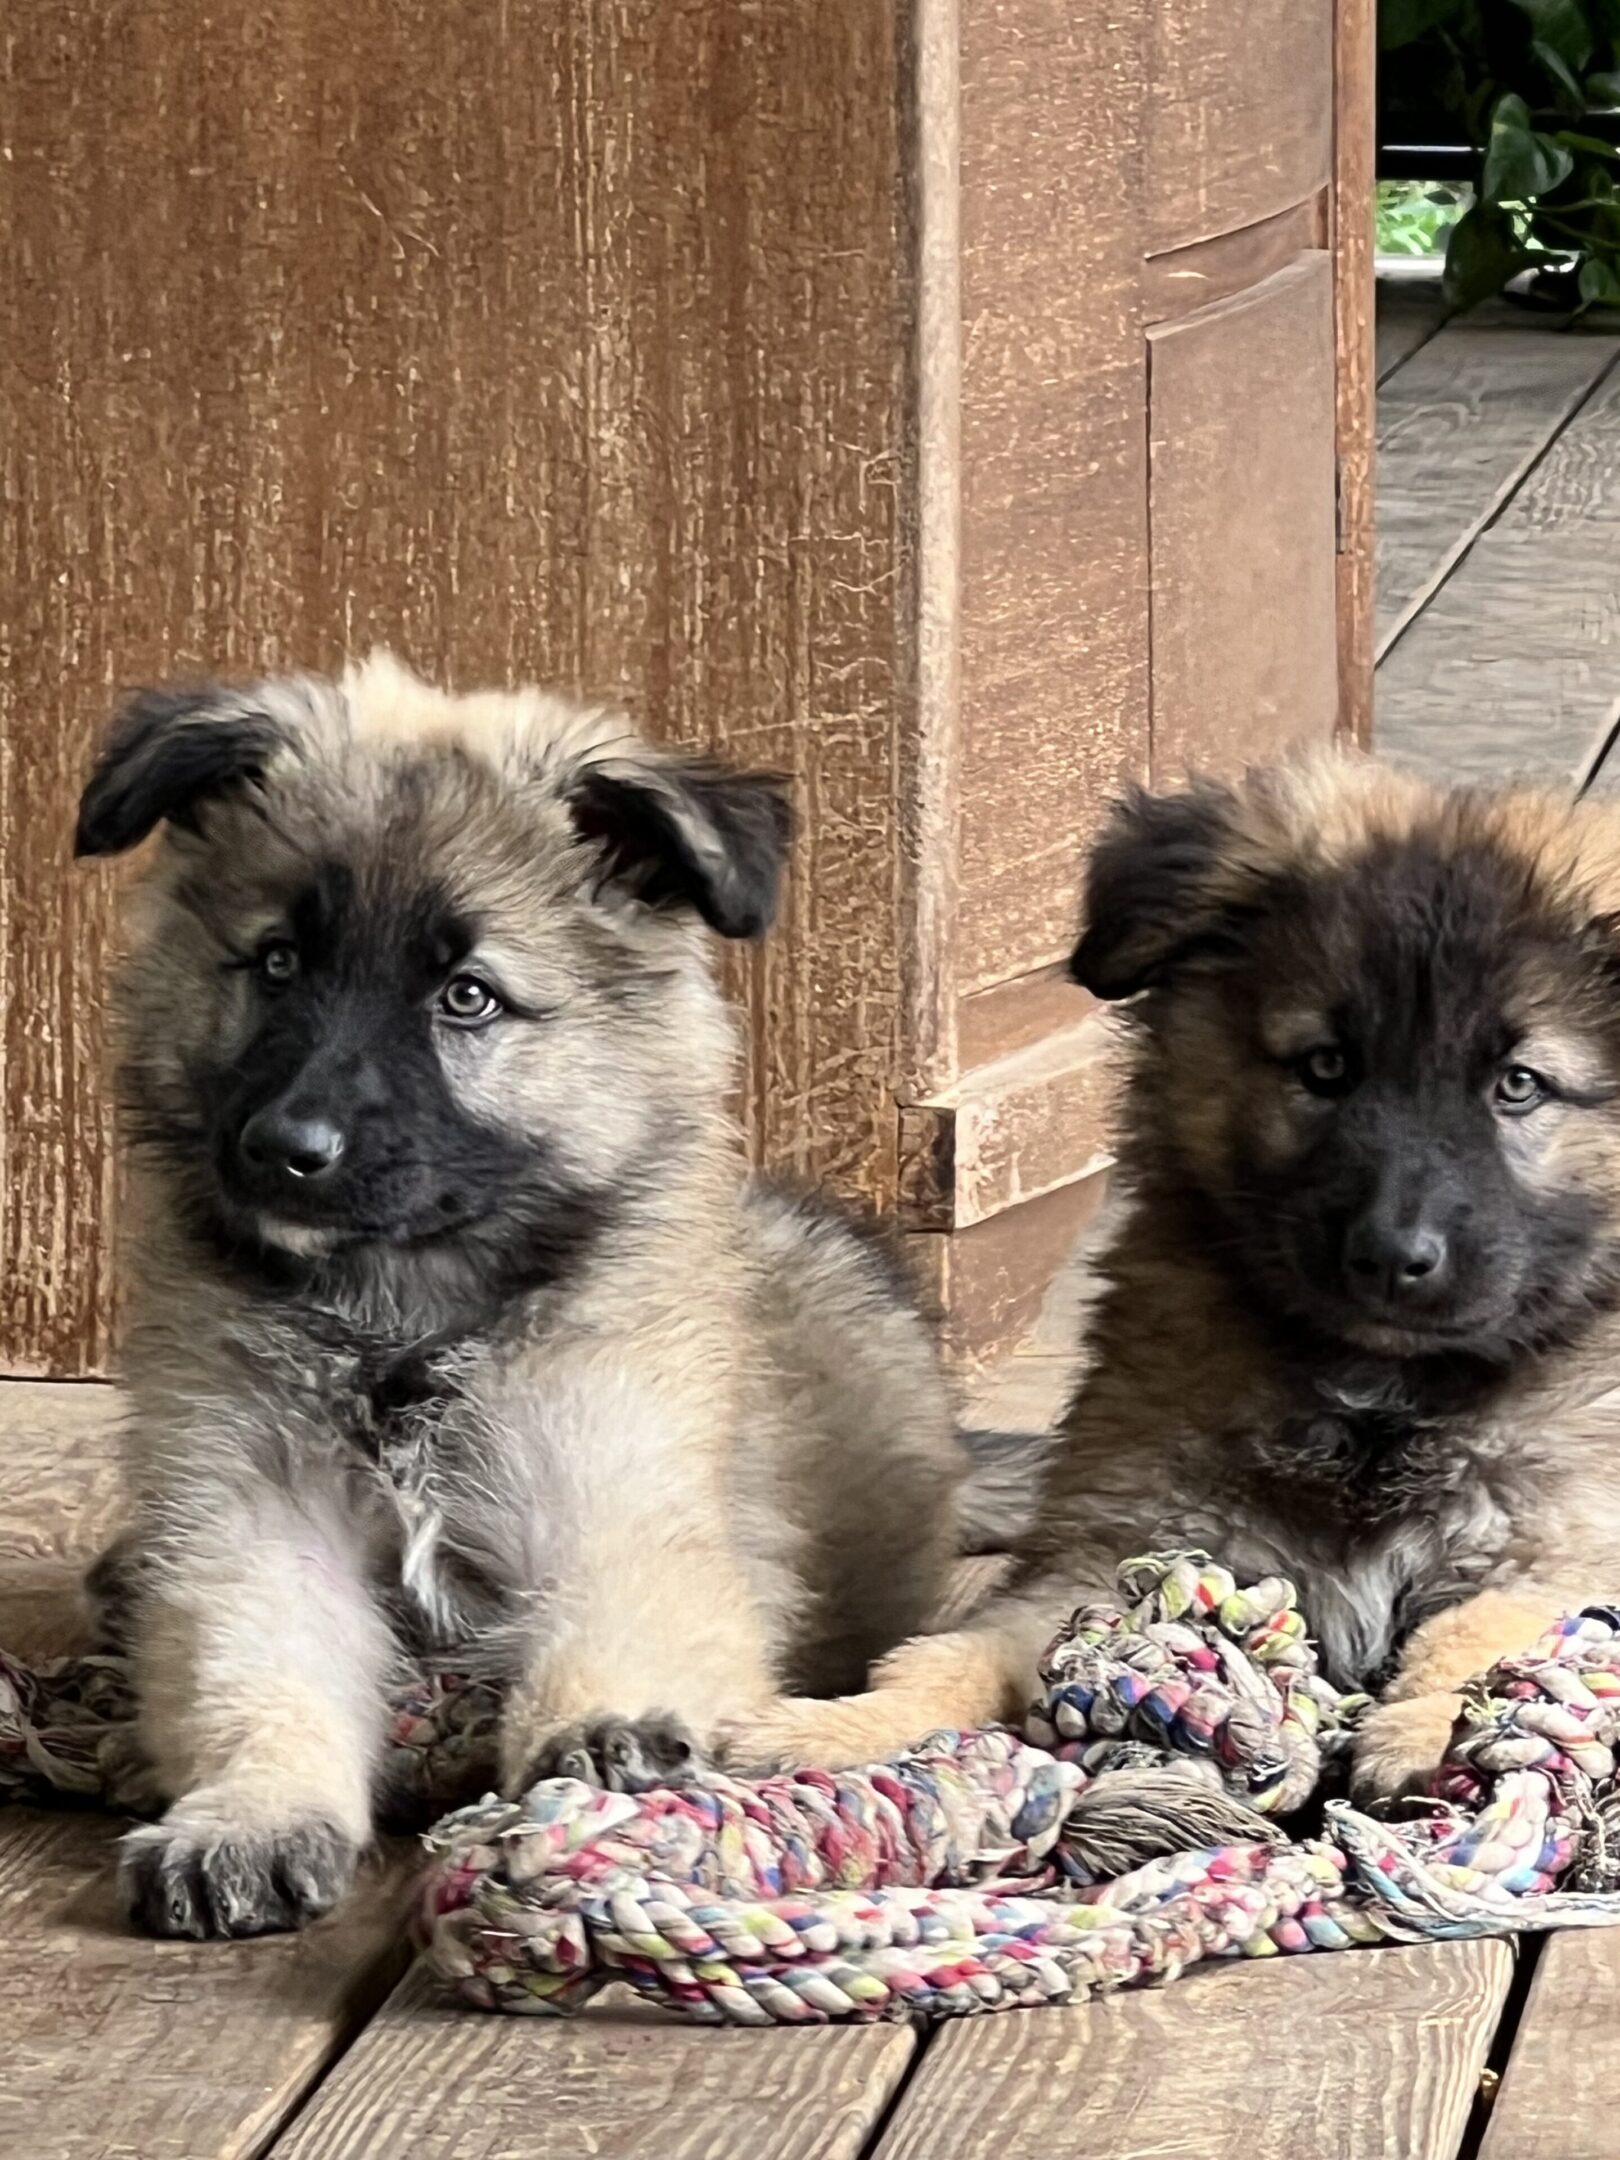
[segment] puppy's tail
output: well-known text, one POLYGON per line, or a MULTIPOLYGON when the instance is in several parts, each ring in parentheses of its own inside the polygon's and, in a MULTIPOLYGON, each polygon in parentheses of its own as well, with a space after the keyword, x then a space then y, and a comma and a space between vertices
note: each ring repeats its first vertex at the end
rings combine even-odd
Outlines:
POLYGON ((1037 1520, 1045 1470, 1055 1439, 1051 1434, 966 1429, 959 1434, 971 1465, 958 1497, 958 1551, 966 1558, 1009 1552, 1018 1545, 1037 1520))

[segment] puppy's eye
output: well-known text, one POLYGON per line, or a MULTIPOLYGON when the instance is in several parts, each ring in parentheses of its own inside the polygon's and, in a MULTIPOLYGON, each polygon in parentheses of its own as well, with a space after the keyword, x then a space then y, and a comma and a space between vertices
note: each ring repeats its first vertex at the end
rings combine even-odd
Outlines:
POLYGON ((440 992, 436 1004, 440 1017, 460 1027, 477 1027, 495 1018, 504 1008, 500 999, 481 979, 471 975, 460 975, 451 979, 440 992))
POLYGON ((269 986, 280 987, 291 982, 299 972, 299 955, 296 947, 288 940, 269 940, 261 947, 256 956, 256 969, 261 980, 269 986))
POLYGON ((1345 1092, 1351 1084, 1350 1064, 1346 1053, 1335 1046, 1323 1045, 1304 1054, 1297 1062, 1295 1069, 1301 1082, 1310 1092, 1323 1096, 1334 1096, 1345 1092))
POLYGON ((1512 1114, 1523 1114, 1546 1099, 1550 1091, 1542 1076, 1530 1068, 1516 1066, 1505 1069, 1498 1077, 1493 1092, 1497 1108, 1512 1114))

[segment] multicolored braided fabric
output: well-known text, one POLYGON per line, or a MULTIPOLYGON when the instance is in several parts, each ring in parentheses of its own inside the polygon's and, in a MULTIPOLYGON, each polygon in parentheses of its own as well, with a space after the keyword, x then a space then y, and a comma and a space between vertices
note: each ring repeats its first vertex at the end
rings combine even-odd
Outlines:
MULTIPOLYGON (((1083 1607, 1050 1647, 1027 1732, 938 1733, 905 1758, 856 1773, 705 1782, 631 1798, 553 1779, 523 1798, 457 1807, 431 1832, 418 1926, 431 1963, 465 2000, 486 2008, 568 2014, 614 1981, 700 2021, 758 2023, 948 2015, 1051 2002, 1172 1976, 1199 1960, 1620 1922, 1620 1610, 1595 1607, 1557 1622, 1532 1649, 1497 1666, 1471 1689, 1424 1814, 1383 1822, 1331 1796, 1366 1698, 1340 1695, 1319 1675, 1291 1584, 1277 1578, 1244 1585, 1197 1553, 1130 1562, 1116 1604, 1083 1607), (1276 1819, 1321 1801, 1318 1833, 1286 1841, 1276 1819)), ((135 1802, 140 1782, 129 1671, 118 1656, 71 1659, 32 1672, 0 1654, 0 1799, 135 1802)), ((493 1688, 440 1677, 407 1681, 396 1698, 388 1763, 394 1814, 421 1820, 488 1779, 500 1702, 493 1688)))
POLYGON ((1279 1578, 1245 1586, 1198 1554, 1135 1561, 1121 1571, 1121 1605, 1084 1607, 1049 1650, 1028 1736, 940 1733, 902 1761, 854 1774, 727 1782, 627 1799, 556 1780, 515 1803, 488 1801, 450 1816, 433 1834, 420 1925, 432 1964, 469 2001, 487 2008, 567 2014, 615 1979, 698 2020, 753 2023, 950 2015, 1083 1998, 1098 1991, 1171 1978, 1197 1961, 1620 1921, 1609 1798, 1620 1731, 1620 1612, 1596 1608, 1557 1623, 1529 1652, 1498 1665, 1471 1692, 1426 1815, 1387 1823, 1327 1798, 1321 1834, 1284 1843, 1271 1819, 1328 1790, 1367 1699, 1337 1694, 1318 1673, 1291 1585, 1279 1578))

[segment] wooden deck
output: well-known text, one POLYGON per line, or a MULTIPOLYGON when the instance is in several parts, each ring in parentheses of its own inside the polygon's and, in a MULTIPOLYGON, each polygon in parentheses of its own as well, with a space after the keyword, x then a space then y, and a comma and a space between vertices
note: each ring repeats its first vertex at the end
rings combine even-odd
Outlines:
MULTIPOLYGON (((1273 2160, 1331 2154, 1338 2160, 1608 2160, 1620 2147, 1613 2117, 1620 1933, 1326 1956, 1196 1973, 1168 1989, 1069 2010, 999 2016, 939 2030, 696 2031, 607 2006, 566 2028, 447 2010, 402 1962, 399 1855, 379 1865, 351 1906, 303 1938, 216 1948, 151 1944, 126 1933, 109 1892, 110 1820, 18 1810, 0 1818, 0 2160, 395 2160, 542 2160, 587 2154, 630 2160, 1273 2160)), ((1620 678, 1606 656, 1620 601, 1620 339, 1582 332, 1565 337, 1504 308, 1447 323, 1432 297, 1403 287, 1380 318, 1379 726, 1388 752, 1444 776, 1528 771, 1559 784, 1589 772, 1609 735, 1620 678)), ((74 1577, 115 1517, 109 1389, 0 1384, 0 1641, 39 1653, 72 1640, 74 1577)), ((1006 1418, 1044 1419, 1062 1395, 1074 1329, 1066 1283, 1024 1353, 995 1379, 984 1407, 1006 1418)))

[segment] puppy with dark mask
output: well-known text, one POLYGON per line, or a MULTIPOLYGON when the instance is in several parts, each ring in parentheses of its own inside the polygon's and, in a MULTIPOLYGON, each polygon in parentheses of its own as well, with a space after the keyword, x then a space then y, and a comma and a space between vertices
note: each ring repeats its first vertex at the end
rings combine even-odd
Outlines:
POLYGON ((783 1689, 858 1688, 871 1659, 929 1621, 952 1558, 960 1455, 929 1336, 878 1255, 824 1212, 746 1180, 728 1111, 734 1031, 703 937, 757 938, 772 920, 789 832, 780 786, 643 746, 618 715, 534 692, 448 697, 380 657, 343 677, 138 697, 117 722, 81 804, 80 852, 105 856, 164 831, 135 899, 131 951, 118 983, 130 1177, 125 1221, 133 1536, 97 1583, 125 1608, 158 1819, 126 1841, 125 1877, 136 1918, 163 1935, 236 1935, 298 1925, 338 1897, 370 1832, 389 1677, 404 1656, 489 1675, 509 1686, 498 1775, 510 1791, 557 1772, 631 1789, 691 1772, 731 1722, 783 1689))
POLYGON ((1620 1162, 1620 822, 1613 810, 1524 796, 1446 795, 1358 760, 1334 757, 1120 805, 1092 854, 1075 976, 1097 998, 1127 1002, 1131 1059, 1118 1173, 1123 1204, 1100 1267, 1079 1388, 1055 1438, 1012 1590, 965 1630, 907 1645, 885 1663, 878 1687, 843 1704, 775 1704, 748 1731, 756 1753, 837 1761, 888 1751, 932 1725, 1017 1717, 1031 1698, 1042 1642, 1080 1599, 1110 1595, 1116 1562, 1156 1547, 1204 1547, 1242 1572, 1293 1577, 1333 1679, 1384 1692, 1362 1732, 1355 1776, 1363 1794, 1397 1793, 1432 1773, 1471 1676, 1534 1640, 1556 1611, 1614 1591, 1620 1569, 1620 1162))

